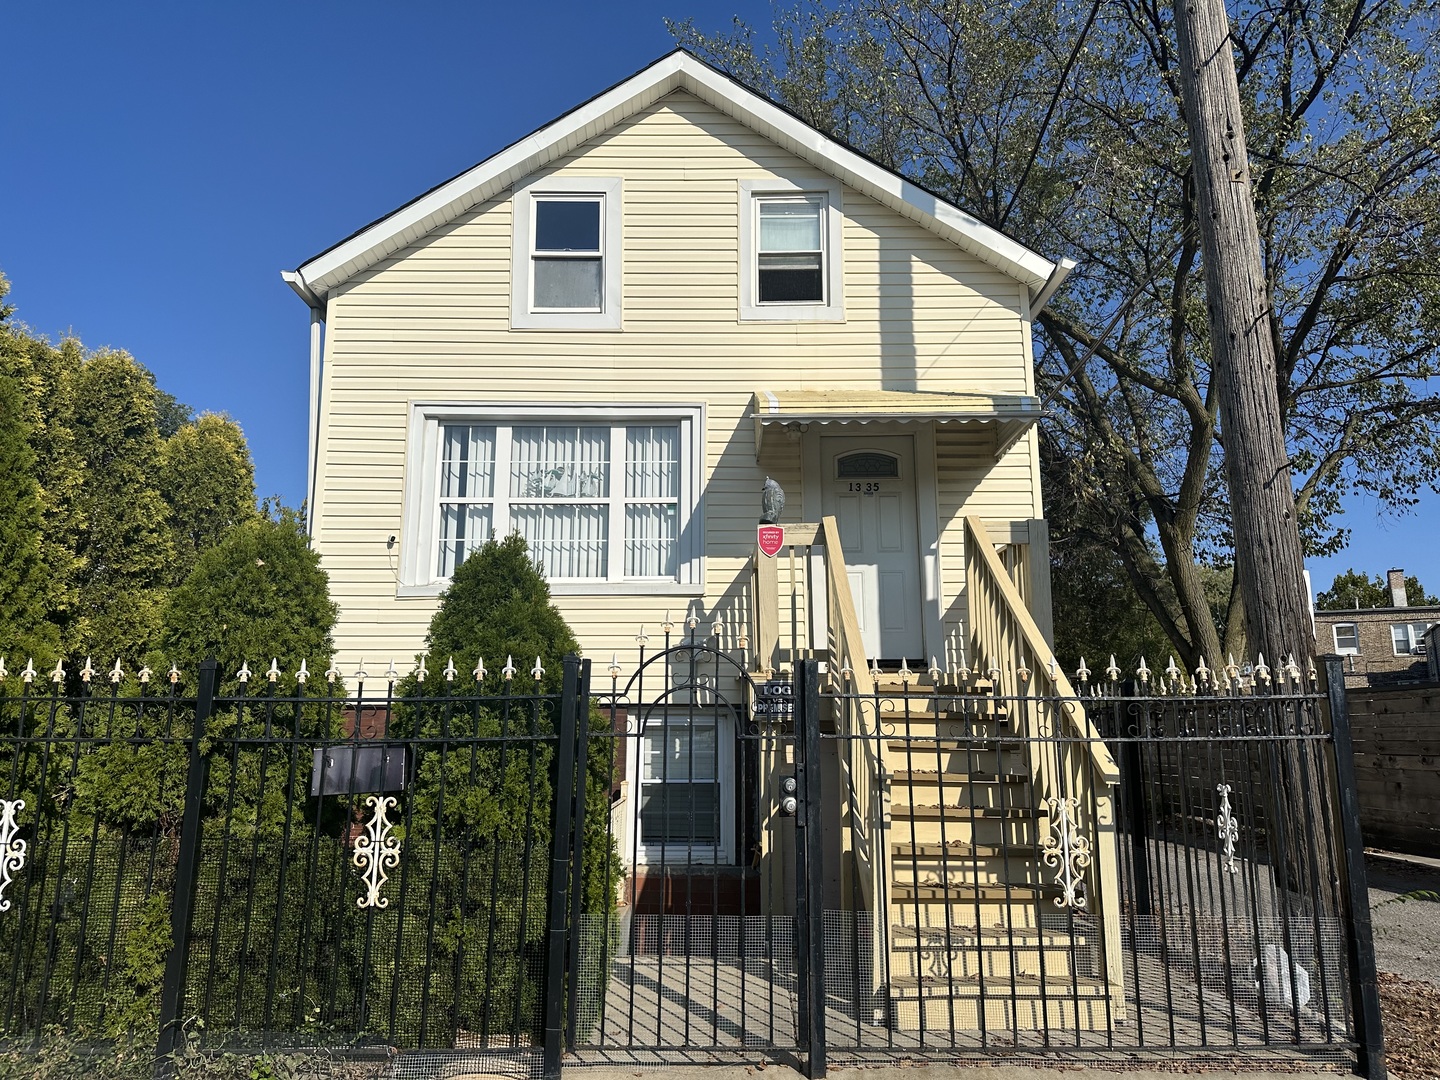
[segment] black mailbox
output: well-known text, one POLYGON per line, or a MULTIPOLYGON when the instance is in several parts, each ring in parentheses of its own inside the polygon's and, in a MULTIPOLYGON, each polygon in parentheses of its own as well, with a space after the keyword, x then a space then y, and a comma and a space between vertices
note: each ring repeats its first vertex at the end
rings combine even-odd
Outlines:
POLYGON ((399 746, 352 744, 317 748, 313 752, 311 796, 341 795, 405 790, 407 782, 407 760, 405 747, 399 746))

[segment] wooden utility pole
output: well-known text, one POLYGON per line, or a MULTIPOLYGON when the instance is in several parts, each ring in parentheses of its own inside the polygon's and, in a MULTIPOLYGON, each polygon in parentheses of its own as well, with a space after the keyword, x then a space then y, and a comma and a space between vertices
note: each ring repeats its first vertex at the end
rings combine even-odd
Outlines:
POLYGON ((1238 85, 1225 0, 1173 0, 1185 118, 1189 131, 1207 297, 1212 357, 1212 377, 1216 380, 1233 526, 1237 581, 1243 598, 1249 653, 1263 653, 1267 663, 1276 670, 1292 653, 1303 671, 1314 652, 1314 638, 1303 571, 1303 558, 1277 386, 1277 361, 1271 330, 1271 298, 1265 282, 1238 85))

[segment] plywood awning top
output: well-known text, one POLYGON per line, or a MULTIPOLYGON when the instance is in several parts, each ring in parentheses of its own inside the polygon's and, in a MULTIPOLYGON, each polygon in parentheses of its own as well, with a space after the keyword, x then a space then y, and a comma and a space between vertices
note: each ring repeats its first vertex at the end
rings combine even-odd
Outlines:
POLYGON ((809 425, 854 425, 884 423, 978 424, 994 427, 997 457, 1017 441, 1044 413, 1035 396, 984 392, 915 392, 872 390, 759 390, 753 395, 751 415, 755 425, 756 451, 759 455, 768 428, 796 427, 803 429, 809 425))

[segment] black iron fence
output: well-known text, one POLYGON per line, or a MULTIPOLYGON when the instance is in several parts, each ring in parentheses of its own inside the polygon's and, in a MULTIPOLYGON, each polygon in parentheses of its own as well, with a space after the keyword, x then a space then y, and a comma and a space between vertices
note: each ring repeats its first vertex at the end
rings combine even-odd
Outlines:
POLYGON ((1373 967, 1341 685, 1286 681, 1182 694, 1107 687, 1078 699, 1004 698, 963 679, 893 680, 863 697, 808 660, 789 678, 756 681, 744 656, 695 639, 693 630, 592 681, 589 661, 566 659, 559 684, 525 672, 336 681, 259 676, 219 686, 213 664, 202 667, 195 687, 93 678, 78 690, 8 679, 0 700, 0 1037, 30 1039, 53 1027, 94 1040, 155 1038, 162 1059, 187 1031, 209 1048, 364 1048, 430 1063, 476 1054, 554 1076, 563 1060, 643 1062, 789 1054, 820 1076, 828 1059, 1080 1056, 1353 1060, 1371 1076, 1383 1075, 1373 967))

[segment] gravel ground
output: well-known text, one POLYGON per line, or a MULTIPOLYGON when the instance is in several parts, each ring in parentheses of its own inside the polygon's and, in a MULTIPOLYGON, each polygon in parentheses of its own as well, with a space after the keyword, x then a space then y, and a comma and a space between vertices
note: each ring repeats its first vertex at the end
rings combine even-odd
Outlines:
POLYGON ((1440 1080, 1440 903, 1426 899, 1396 900, 1400 896, 1422 890, 1440 894, 1440 865, 1431 866, 1367 856, 1367 867, 1385 1036, 1387 1069, 1393 1080, 1440 1080))
POLYGON ((1440 894, 1440 869, 1371 856, 1367 858, 1367 874, 1378 969, 1411 980, 1427 981, 1440 987, 1440 903, 1424 900, 1399 901, 1397 897, 1420 890, 1440 894))

